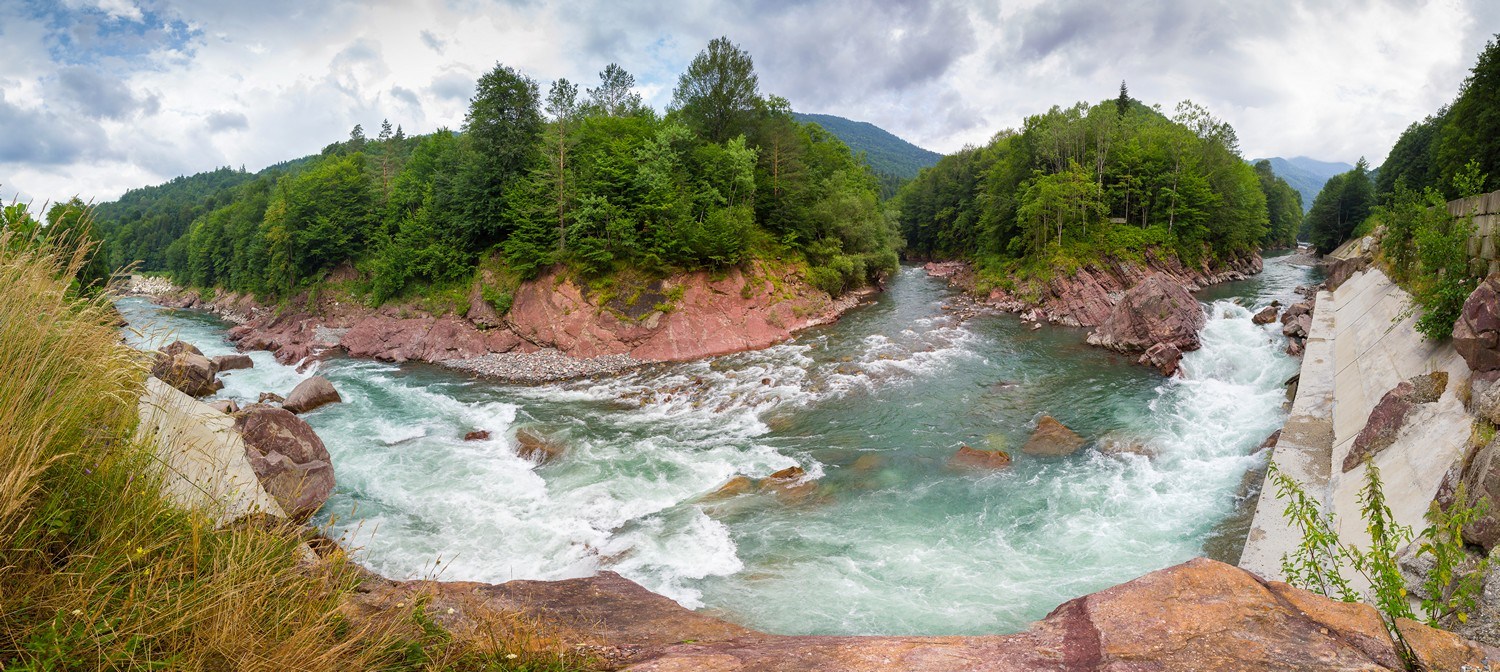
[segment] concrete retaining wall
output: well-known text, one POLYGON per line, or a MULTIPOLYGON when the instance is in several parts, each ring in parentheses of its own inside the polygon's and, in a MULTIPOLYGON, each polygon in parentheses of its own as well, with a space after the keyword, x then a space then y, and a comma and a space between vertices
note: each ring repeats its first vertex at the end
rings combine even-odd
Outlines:
POLYGON ((1468 252, 1471 258, 1479 259, 1487 264, 1488 273, 1500 272, 1500 255, 1497 251, 1496 231, 1500 222, 1500 191, 1448 202, 1448 211, 1455 217, 1462 217, 1473 213, 1475 230, 1469 242, 1468 252))
MULTIPOLYGON (((1432 344, 1415 331, 1409 296, 1380 271, 1374 268, 1357 274, 1333 292, 1320 292, 1302 365, 1298 393, 1272 458, 1283 472, 1297 480, 1337 518, 1339 535, 1345 542, 1367 548, 1369 540, 1359 513, 1358 492, 1364 486, 1365 465, 1343 474, 1342 462, 1380 397, 1405 379, 1437 371, 1448 371, 1450 383, 1439 401, 1414 408, 1394 444, 1376 455, 1373 462, 1381 469, 1387 501, 1398 522, 1418 530, 1426 526, 1423 518, 1447 470, 1462 457, 1471 433, 1471 420, 1455 391, 1468 387, 1470 371, 1449 343, 1432 344)), ((1267 578, 1281 579, 1281 557, 1295 548, 1301 537, 1284 520, 1285 502, 1278 500, 1269 480, 1263 487, 1240 565, 1267 578)), ((1355 577, 1349 577, 1362 590, 1366 587, 1355 577)))

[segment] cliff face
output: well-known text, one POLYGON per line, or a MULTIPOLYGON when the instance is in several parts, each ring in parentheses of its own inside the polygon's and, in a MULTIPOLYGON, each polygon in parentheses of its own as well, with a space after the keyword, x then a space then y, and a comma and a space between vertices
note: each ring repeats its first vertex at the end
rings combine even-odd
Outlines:
MULTIPOLYGON (((1168 254, 1162 260, 1148 254, 1144 262, 1110 259, 1083 267, 1071 274, 1058 273, 1045 284, 1035 283, 1025 290, 1011 291, 999 288, 992 289, 982 298, 985 302, 1007 312, 1018 313, 1031 320, 1076 327, 1094 327, 1103 324, 1126 291, 1157 275, 1166 276, 1191 291, 1226 281, 1241 280, 1262 270, 1263 260, 1256 254, 1214 265, 1206 263, 1196 266, 1186 265, 1176 255, 1168 254)), ((971 293, 976 289, 977 279, 973 270, 964 262, 929 263, 926 268, 930 274, 948 279, 951 284, 971 293)))
POLYGON ((472 300, 468 316, 436 316, 406 305, 369 309, 326 295, 310 301, 304 295, 287 303, 298 308, 275 310, 242 295, 222 291, 206 302, 196 293, 178 291, 159 295, 158 300, 171 307, 205 309, 238 323, 228 334, 241 350, 271 350, 282 363, 295 363, 328 348, 344 347, 351 355, 398 362, 412 360, 439 363, 476 359, 495 353, 531 354, 548 348, 577 359, 615 357, 637 362, 683 361, 767 347, 790 338, 797 330, 830 322, 870 294, 872 290, 856 291, 836 300, 805 282, 794 270, 771 268, 758 263, 717 274, 701 271, 632 286, 628 295, 596 292, 555 270, 521 285, 507 314, 498 317, 483 300, 472 300))

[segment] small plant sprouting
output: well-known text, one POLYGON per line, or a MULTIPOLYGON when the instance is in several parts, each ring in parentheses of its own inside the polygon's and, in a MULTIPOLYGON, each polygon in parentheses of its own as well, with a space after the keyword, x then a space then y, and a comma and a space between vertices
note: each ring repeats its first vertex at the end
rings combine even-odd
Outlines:
POLYGON ((1483 579, 1489 567, 1489 558, 1484 558, 1466 568, 1468 558, 1463 551, 1462 529, 1486 514, 1490 505, 1486 497, 1469 506, 1465 484, 1459 483, 1453 502, 1446 511, 1435 502, 1430 507, 1426 515, 1429 526, 1425 532, 1417 556, 1432 556, 1434 564, 1423 581, 1424 598, 1421 606, 1428 615, 1428 625, 1434 625, 1451 616, 1461 623, 1466 623, 1469 614, 1477 608, 1477 599, 1483 588, 1483 579))

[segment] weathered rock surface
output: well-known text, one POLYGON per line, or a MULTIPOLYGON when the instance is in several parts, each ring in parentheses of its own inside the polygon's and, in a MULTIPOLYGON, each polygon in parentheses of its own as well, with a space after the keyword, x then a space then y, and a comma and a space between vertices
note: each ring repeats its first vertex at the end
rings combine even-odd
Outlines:
POLYGON ((253 361, 248 355, 242 354, 229 354, 212 357, 212 360, 220 372, 253 368, 253 361))
POLYGON ((257 403, 262 404, 274 403, 279 404, 284 402, 285 398, 278 394, 267 392, 262 392, 258 397, 257 403))
POLYGON ((282 408, 293 413, 299 414, 308 412, 327 404, 343 402, 341 396, 329 381, 322 376, 313 376, 296 385, 282 404, 282 408))
POLYGON ((1075 452, 1087 443, 1084 439, 1051 416, 1043 416, 1039 421, 1036 429, 1022 448, 1023 453, 1041 456, 1066 456, 1075 452))
POLYGON ((1164 275, 1154 275, 1129 290, 1111 310, 1107 318, 1088 338, 1088 343, 1123 352, 1141 352, 1160 344, 1174 347, 1181 351, 1190 351, 1199 348, 1198 332, 1207 321, 1200 303, 1179 283, 1164 275))
MULTIPOLYGON (((992 289, 985 298, 985 302, 1004 311, 1028 315, 1035 321, 1045 321, 1066 326, 1094 327, 1103 324, 1124 293, 1154 275, 1165 275, 1192 291, 1216 283, 1241 279, 1260 272, 1264 264, 1258 255, 1232 260, 1217 266, 1188 266, 1170 252, 1160 254, 1147 254, 1144 262, 1112 259, 1084 267, 1069 276, 1057 275, 1044 285, 1030 285, 1011 291, 999 288, 992 289)), ((930 275, 944 278, 952 285, 971 292, 976 286, 976 275, 967 264, 960 262, 935 262, 924 266, 930 275)))
POLYGON ((1453 345, 1472 370, 1478 372, 1500 370, 1500 275, 1490 275, 1467 298, 1453 331, 1453 345))
POLYGON ((1372 262, 1371 257, 1363 255, 1334 260, 1329 266, 1325 283, 1329 291, 1335 290, 1356 273, 1369 268, 1372 262))
POLYGON ((221 400, 210 403, 209 406, 222 413, 231 414, 239 412, 240 408, 237 402, 232 400, 221 400))
POLYGON ((521 343, 512 333, 504 330, 480 331, 471 324, 453 317, 435 318, 428 317, 401 319, 385 316, 370 316, 356 323, 340 338, 340 344, 353 356, 374 358, 378 360, 400 362, 411 360, 431 362, 478 357, 491 352, 508 352, 521 343))
POLYGON ((1252 324, 1261 325, 1269 324, 1276 321, 1278 316, 1278 310, 1276 306, 1268 306, 1255 313, 1252 317, 1252 324))
POLYGON ((1138 362, 1155 368, 1165 376, 1170 377, 1176 373, 1179 369, 1182 353, 1178 347, 1165 343, 1158 343, 1146 350, 1139 359, 1138 362))
POLYGON ((257 404, 245 408, 235 416, 234 428, 240 433, 246 444, 247 457, 262 485, 277 501, 288 514, 298 521, 308 519, 327 499, 336 485, 329 454, 321 440, 308 424, 288 410, 257 404))
POLYGON ((1306 339, 1310 332, 1312 324, 1312 320, 1311 315, 1303 314, 1294 317, 1290 320, 1283 320, 1282 334, 1290 338, 1302 339, 1306 339))
MULTIPOLYGON (((1477 452, 1470 463, 1463 471, 1461 480, 1471 507, 1486 497, 1490 503, 1500 502, 1500 438, 1492 441, 1477 452)), ((1463 529, 1464 541, 1483 547, 1488 554, 1500 541, 1500 507, 1492 504, 1485 514, 1463 529)))
POLYGON ((1416 405, 1436 402, 1447 387, 1448 375, 1445 371, 1417 376, 1402 382, 1385 394, 1372 410, 1364 427, 1356 437, 1342 464, 1342 471, 1351 471, 1366 459, 1391 446, 1406 423, 1410 413, 1416 405))
POLYGON ((190 396, 200 397, 212 394, 224 386, 216 377, 217 369, 212 361, 196 351, 193 347, 179 341, 169 346, 157 355, 151 371, 152 375, 190 396), (179 344, 187 346, 186 348, 172 348, 179 344))
POLYGON ((488 440, 490 437, 490 432, 483 430, 468 431, 464 436, 462 440, 469 441, 477 441, 488 440))
POLYGON ((171 343, 160 349, 161 352, 169 356, 174 356, 185 352, 201 356, 204 356, 200 349, 193 345, 184 341, 179 340, 171 343))
POLYGON ((1008 453, 1002 450, 981 450, 962 445, 954 455, 950 457, 948 463, 950 467, 966 469, 993 470, 1008 468, 1013 460, 1008 453))
MULTIPOLYGON (((609 667, 639 671, 760 670, 795 672, 859 672, 879 670, 996 672, 1106 670, 1167 672, 1212 670, 1225 672, 1278 671, 1392 671, 1405 669, 1376 611, 1368 605, 1338 602, 1256 576, 1226 564, 1199 558, 1063 604, 1027 631, 1005 636, 774 636, 751 631, 684 608, 612 573, 556 582, 516 581, 498 585, 422 581, 394 582, 371 577, 345 609, 354 618, 401 604, 425 603, 428 614, 458 637, 484 637, 486 623, 507 622, 500 614, 548 623, 564 642, 600 656, 609 667)), ((1398 626, 1420 659, 1441 670, 1484 664, 1496 654, 1483 646, 1409 621, 1398 626)))

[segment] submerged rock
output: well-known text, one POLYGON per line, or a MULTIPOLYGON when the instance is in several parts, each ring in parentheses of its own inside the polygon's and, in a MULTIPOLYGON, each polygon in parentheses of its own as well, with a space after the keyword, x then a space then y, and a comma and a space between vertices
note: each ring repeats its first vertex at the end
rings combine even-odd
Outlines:
POLYGON ((288 410, 257 404, 243 410, 235 416, 234 428, 240 433, 246 443, 246 455, 262 485, 292 518, 299 521, 307 520, 327 499, 336 485, 328 451, 321 440, 308 424, 288 410))
POLYGON ((954 455, 950 457, 948 463, 949 467, 960 468, 992 470, 1004 469, 1011 465, 1012 459, 1008 453, 1002 450, 981 450, 962 445, 954 455))
POLYGON ((1051 416, 1043 416, 1039 421, 1036 429, 1022 448, 1022 452, 1032 455, 1043 456, 1065 456, 1074 453, 1087 443, 1084 439, 1051 416))
POLYGON ((474 430, 466 433, 463 438, 464 441, 480 441, 490 439, 490 432, 483 430, 474 430))
POLYGON ((547 464, 561 457, 565 451, 565 446, 559 442, 531 428, 519 428, 516 433, 516 452, 521 458, 540 464, 547 464))
POLYGON ((1196 350, 1200 344, 1198 332, 1207 322, 1200 303, 1181 285, 1165 275, 1159 274, 1148 278, 1125 293, 1110 312, 1108 317, 1088 338, 1088 343, 1123 352, 1141 352, 1159 344, 1171 345, 1181 351, 1196 350))
POLYGON ((1164 376, 1171 377, 1179 370, 1182 353, 1176 346, 1165 343, 1158 343, 1150 348, 1139 358, 1138 363, 1145 364, 1157 369, 1164 376))
POLYGON ((1500 273, 1485 279, 1467 298, 1453 330, 1453 345, 1473 372, 1500 370, 1500 273))
POLYGON ((341 396, 328 380, 322 376, 313 376, 296 385, 282 404, 282 408, 294 413, 305 413, 330 403, 338 403, 342 401, 341 396))

